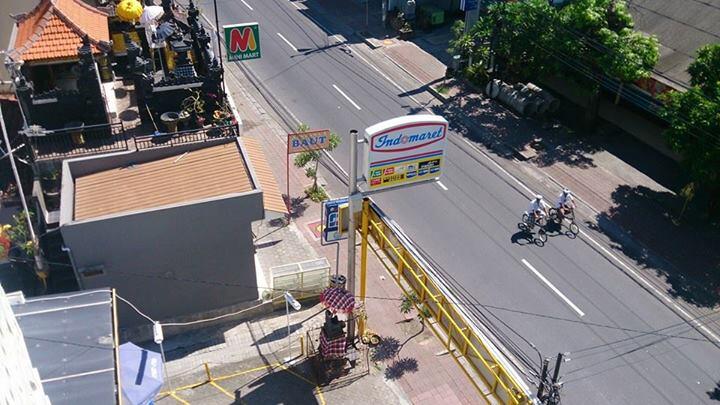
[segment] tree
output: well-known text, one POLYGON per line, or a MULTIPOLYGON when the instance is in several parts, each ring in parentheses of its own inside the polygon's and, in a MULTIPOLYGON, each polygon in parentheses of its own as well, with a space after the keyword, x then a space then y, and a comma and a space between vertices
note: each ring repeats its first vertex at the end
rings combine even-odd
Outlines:
MULTIPOLYGON (((327 195, 323 189, 317 185, 317 176, 320 160, 323 152, 319 150, 312 150, 310 151, 305 151, 297 154, 294 159, 294 164, 296 167, 305 169, 305 175, 309 178, 313 180, 313 184, 309 188, 305 190, 307 195, 314 201, 318 202, 327 198, 327 195)), ((329 146, 326 150, 331 151, 337 147, 341 141, 340 137, 336 133, 331 133, 329 137, 329 146)), ((302 123, 298 127, 298 132, 309 131, 309 125, 302 123)))
POLYGON ((691 76, 691 84, 700 88, 705 95, 714 100, 720 100, 720 44, 714 44, 705 46, 699 49, 696 60, 688 67, 688 72, 691 76))
POLYGON ((693 87, 685 92, 671 92, 664 97, 665 105, 661 114, 669 123, 669 129, 665 132, 666 140, 671 148, 682 155, 684 164, 687 168, 691 177, 700 189, 706 191, 709 196, 708 213, 712 216, 718 215, 718 204, 720 200, 720 94, 718 78, 720 77, 720 44, 705 47, 698 51, 698 57, 688 69, 693 87))
POLYGON ((552 74, 573 75, 582 77, 597 71, 625 82, 631 82, 649 76, 659 56, 657 40, 633 30, 633 20, 623 0, 577 0, 561 8, 552 7, 547 0, 527 0, 519 2, 499 2, 491 6, 487 15, 483 16, 468 34, 456 35, 451 45, 451 49, 466 49, 468 40, 464 37, 472 37, 474 43, 486 48, 494 39, 496 55, 501 58, 505 67, 504 74, 524 79, 552 74))

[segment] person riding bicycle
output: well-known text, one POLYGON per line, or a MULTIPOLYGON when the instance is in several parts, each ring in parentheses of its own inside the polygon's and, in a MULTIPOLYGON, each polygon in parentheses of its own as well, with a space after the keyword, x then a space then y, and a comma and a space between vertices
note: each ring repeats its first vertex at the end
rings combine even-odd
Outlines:
POLYGON ((541 218, 545 217, 547 214, 542 195, 538 194, 530 202, 529 209, 528 207, 527 213, 535 224, 541 218))
POLYGON ((574 199, 571 192, 568 188, 564 188, 560 195, 558 197, 555 207, 558 211, 562 217, 566 217, 568 213, 573 212, 575 207, 574 199))

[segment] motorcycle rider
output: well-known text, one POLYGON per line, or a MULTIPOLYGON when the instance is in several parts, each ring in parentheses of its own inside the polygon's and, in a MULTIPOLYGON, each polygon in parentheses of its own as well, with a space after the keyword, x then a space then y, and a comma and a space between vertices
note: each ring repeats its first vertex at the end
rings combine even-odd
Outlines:
POLYGON ((568 188, 564 188, 561 193, 558 197, 555 207, 558 211, 562 217, 566 217, 568 213, 573 212, 575 207, 574 199, 571 192, 568 188))
POLYGON ((533 222, 533 223, 537 223, 539 219, 545 217, 547 214, 542 195, 538 194, 534 198, 530 200, 530 204, 528 208, 527 213, 533 222))

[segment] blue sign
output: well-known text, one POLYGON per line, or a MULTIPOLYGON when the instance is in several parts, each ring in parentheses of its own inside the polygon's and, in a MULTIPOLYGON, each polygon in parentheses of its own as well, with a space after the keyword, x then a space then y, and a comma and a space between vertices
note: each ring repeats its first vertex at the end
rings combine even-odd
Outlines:
POLYGON ((461 0, 460 5, 460 9, 465 12, 474 10, 478 9, 479 1, 480 0, 461 0))
POLYGON ((326 243, 338 241, 344 238, 340 231, 339 216, 339 211, 341 206, 348 203, 348 197, 325 201, 323 204, 322 215, 322 222, 323 227, 322 232, 322 240, 326 243))

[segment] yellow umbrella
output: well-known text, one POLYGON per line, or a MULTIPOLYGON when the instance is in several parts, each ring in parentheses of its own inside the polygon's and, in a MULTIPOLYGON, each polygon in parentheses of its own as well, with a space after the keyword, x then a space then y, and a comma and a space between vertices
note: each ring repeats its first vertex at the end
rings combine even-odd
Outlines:
POLYGON ((143 11, 143 7, 141 3, 137 0, 122 0, 117 6, 116 10, 116 14, 122 21, 134 23, 138 21, 143 11))

